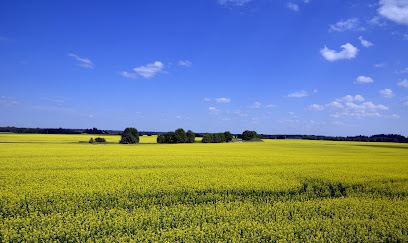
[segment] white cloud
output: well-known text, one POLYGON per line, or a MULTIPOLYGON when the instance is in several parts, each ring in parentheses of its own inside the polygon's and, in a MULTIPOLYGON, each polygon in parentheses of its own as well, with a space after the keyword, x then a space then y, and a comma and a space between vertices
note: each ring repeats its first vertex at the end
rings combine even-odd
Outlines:
POLYGON ((340 52, 336 52, 335 50, 331 50, 326 47, 326 46, 320 51, 323 57, 327 60, 331 62, 343 59, 350 59, 355 58, 358 52, 358 48, 355 47, 349 43, 345 43, 347 44, 340 46, 344 49, 340 52))
POLYGON ((365 84, 372 83, 374 82, 372 78, 370 77, 364 76, 361 76, 357 77, 357 78, 355 83, 360 84, 365 84))
POLYGON ((318 93, 318 91, 319 90, 315 89, 314 88, 313 93, 318 93))
POLYGON ((231 99, 229 98, 216 98, 215 101, 216 99, 216 103, 230 103, 231 101, 231 99))
POLYGON ((125 71, 121 71, 123 72, 120 72, 120 75, 124 76, 123 77, 135 79, 137 78, 137 75, 134 73, 129 73, 125 71))
POLYGON ((362 38, 364 37, 360 36, 359 39, 361 43, 363 46, 368 48, 369 47, 375 45, 373 43, 362 38))
POLYGON ((403 36, 404 40, 408 40, 408 34, 404 34, 403 36))
POLYGON ((180 60, 178 63, 179 66, 190 67, 192 66, 192 62, 187 60, 180 60))
POLYGON ((294 98, 300 98, 304 97, 309 96, 309 93, 307 91, 303 90, 302 91, 294 92, 287 95, 287 97, 294 98))
POLYGON ((344 108, 344 105, 341 103, 337 101, 333 101, 333 102, 326 104, 326 107, 330 109, 340 109, 344 108))
POLYGON ((358 28, 359 24, 359 20, 356 18, 351 18, 344 21, 342 20, 338 22, 334 25, 330 25, 330 27, 329 31, 335 31, 342 32, 348 30, 354 30, 358 29, 361 30, 361 28, 358 28))
POLYGON ((309 0, 304 0, 304 3, 309 3, 311 1, 309 0))
POLYGON ((262 107, 262 104, 259 102, 253 102, 255 103, 251 106, 247 106, 250 108, 258 109, 262 107))
POLYGON ((378 9, 378 13, 384 17, 399 24, 401 24, 408 25, 408 0, 380 0, 379 3, 381 7, 378 9))
POLYGON ((209 98, 205 98, 201 101, 204 102, 210 102, 212 100, 209 98))
POLYGON ((347 95, 341 98, 336 99, 335 101, 342 103, 345 102, 355 102, 353 101, 361 102, 365 101, 364 97, 360 95, 355 95, 354 97, 350 95, 347 95))
POLYGON ((77 65, 82 67, 84 68, 88 68, 93 69, 94 64, 93 63, 90 59, 86 58, 79 57, 78 55, 71 53, 69 53, 68 56, 72 57, 79 62, 77 65))
POLYGON ((394 95, 391 89, 383 89, 385 90, 380 90, 379 93, 385 98, 390 98, 394 97, 394 95))
POLYGON ((291 10, 296 12, 299 11, 299 6, 298 5, 291 2, 288 2, 287 5, 287 7, 291 10))
POLYGON ((397 83, 397 85, 403 87, 408 88, 408 79, 405 79, 401 81, 402 82, 397 83))
POLYGON ((391 117, 395 119, 399 119, 400 117, 400 116, 396 114, 392 114, 392 116, 391 117))
POLYGON ((155 61, 154 63, 148 64, 146 66, 142 66, 134 68, 133 70, 138 74, 143 77, 148 79, 154 77, 157 73, 161 72, 164 67, 164 65, 163 63, 159 61, 155 61))
POLYGON ((272 104, 268 104, 264 107, 269 108, 273 108, 278 106, 273 104, 272 104))
POLYGON ((383 117, 379 112, 384 110, 388 110, 389 108, 381 104, 377 105, 370 102, 364 102, 365 100, 361 95, 357 95, 353 96, 349 95, 344 96, 344 97, 336 99, 336 100, 325 105, 319 105, 315 104, 309 107, 309 109, 317 111, 321 111, 325 110, 331 113, 329 116, 334 118, 347 117, 363 118, 368 117, 383 117))
POLYGON ((251 1, 252 0, 219 0, 219 4, 224 5, 230 5, 241 6, 251 1))
POLYGON ((176 116, 176 119, 181 120, 182 120, 182 116, 178 116, 180 115, 176 116))
POLYGON ((310 105, 308 108, 311 110, 316 111, 322 111, 326 108, 322 105, 312 104, 314 105, 310 105))

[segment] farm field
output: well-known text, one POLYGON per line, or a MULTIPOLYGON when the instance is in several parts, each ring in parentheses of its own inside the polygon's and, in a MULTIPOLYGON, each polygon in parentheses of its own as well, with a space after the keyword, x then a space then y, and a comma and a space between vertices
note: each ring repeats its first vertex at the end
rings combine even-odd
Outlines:
POLYGON ((267 140, 263 142, 207 144, 155 144, 156 136, 142 136, 138 145, 119 145, 120 136, 94 135, 0 134, 0 242, 43 241, 102 241, 106 242, 125 241, 171 241, 190 242, 194 241, 309 242, 408 242, 408 144, 391 143, 342 142, 295 140, 267 140), (99 136, 106 138, 108 144, 102 145, 86 143, 90 138, 99 136))

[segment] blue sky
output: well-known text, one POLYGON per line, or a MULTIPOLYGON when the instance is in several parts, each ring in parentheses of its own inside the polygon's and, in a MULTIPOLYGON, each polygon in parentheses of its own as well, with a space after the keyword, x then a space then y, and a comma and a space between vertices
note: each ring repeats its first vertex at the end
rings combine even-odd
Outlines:
POLYGON ((396 133, 408 136, 408 0, 353 1, 341 0, 211 0, 181 1, 0 1, 0 126, 122 129, 131 126, 143 131, 169 131, 180 127, 198 132, 221 132, 227 130, 237 134, 247 129, 270 134, 370 135, 378 133, 396 133))

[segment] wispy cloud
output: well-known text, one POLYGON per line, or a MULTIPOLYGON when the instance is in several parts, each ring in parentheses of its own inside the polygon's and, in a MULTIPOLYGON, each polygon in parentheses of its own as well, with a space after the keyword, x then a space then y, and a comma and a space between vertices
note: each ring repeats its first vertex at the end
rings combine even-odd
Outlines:
POLYGON ((304 97, 309 96, 309 93, 307 91, 303 90, 301 91, 299 91, 288 94, 287 97, 294 98, 300 98, 304 97))
POLYGON ((86 58, 79 57, 78 55, 71 53, 69 53, 68 56, 72 57, 80 63, 77 63, 77 65, 82 67, 84 68, 93 69, 94 65, 92 61, 90 59, 86 58))
POLYGON ((357 78, 355 83, 360 84, 365 84, 372 83, 375 81, 370 77, 364 76, 361 76, 357 77, 357 78))
POLYGON ((178 63, 179 66, 190 67, 192 66, 192 62, 187 60, 180 60, 178 63))
POLYGON ((217 115, 221 113, 221 110, 218 109, 214 107, 209 107, 208 109, 211 115, 212 114, 217 115))
POLYGON ((221 103, 219 104, 226 103, 230 103, 231 101, 231 99, 229 98, 216 98, 215 101, 216 99, 216 103, 221 103))
POLYGON ((144 66, 141 66, 131 69, 135 72, 131 72, 123 71, 119 72, 120 75, 127 78, 136 79, 140 76, 145 78, 148 79, 154 77, 157 73, 162 72, 163 72, 164 66, 163 62, 157 61, 153 62, 155 63, 151 63, 144 66))
POLYGON ((402 82, 397 83, 397 85, 403 87, 408 88, 408 79, 405 79, 401 81, 402 82))
POLYGON ((10 106, 15 105, 17 105, 21 103, 19 102, 15 99, 16 98, 11 97, 1 96, 0 99, 0 105, 10 106))
POLYGON ((325 108, 325 106, 316 104, 312 104, 314 105, 310 105, 308 108, 311 110, 316 111, 323 111, 325 108))
POLYGON ((408 1, 406 0, 379 0, 380 8, 378 9, 378 13, 382 16, 386 18, 399 24, 408 25, 408 1))
POLYGON ((210 102, 212 100, 209 98, 205 98, 201 101, 204 102, 210 102))
POLYGON ((375 45, 373 43, 362 38, 364 37, 360 36, 359 39, 361 43, 363 46, 368 48, 369 47, 375 45))
POLYGON ((296 12, 299 11, 299 6, 297 4, 290 2, 288 2, 286 6, 291 10, 296 12))
POLYGON ((326 46, 320 51, 323 57, 327 60, 331 62, 344 59, 351 59, 355 58, 358 52, 358 48, 355 47, 349 43, 345 43, 347 44, 341 46, 342 50, 343 49, 341 52, 337 52, 334 50, 328 49, 326 46))
POLYGON ((385 90, 380 90, 379 93, 385 98, 391 98, 395 96, 392 91, 391 89, 383 89, 385 90))
POLYGON ((219 4, 223 5, 242 6, 251 1, 252 0, 218 0, 219 4))
POLYGON ((406 68, 400 71, 400 73, 408 73, 408 67, 406 67, 406 68))
POLYGON ((379 63, 372 65, 377 68, 381 68, 385 67, 385 63, 379 63))
POLYGON ((129 73, 125 71, 121 71, 120 74, 121 75, 124 77, 134 79, 138 78, 137 77, 136 73, 129 73))
POLYGON ((154 63, 148 64, 146 66, 142 66, 134 68, 133 70, 138 74, 143 77, 148 79, 153 77, 158 73, 162 71, 164 67, 164 65, 163 63, 159 61, 155 61, 154 63))
POLYGON ((389 108, 383 105, 379 104, 377 105, 371 102, 363 102, 366 100, 360 95, 354 95, 356 96, 349 95, 336 99, 336 100, 324 105, 313 104, 308 107, 310 110, 319 111, 326 111, 330 113, 329 116, 333 118, 348 117, 362 118, 371 117, 382 117, 382 114, 380 114, 380 111, 388 110, 389 108))
POLYGON ((403 105, 405 106, 408 106, 408 96, 404 97, 402 100, 404 101, 403 105))
POLYGON ((330 25, 329 31, 336 31, 341 32, 349 30, 363 30, 363 28, 359 27, 359 22, 358 18, 349 18, 351 19, 343 20, 342 20, 333 25, 330 25))
POLYGON ((254 102, 253 105, 249 106, 248 107, 248 108, 257 109, 261 108, 262 106, 263 105, 259 102, 254 102))

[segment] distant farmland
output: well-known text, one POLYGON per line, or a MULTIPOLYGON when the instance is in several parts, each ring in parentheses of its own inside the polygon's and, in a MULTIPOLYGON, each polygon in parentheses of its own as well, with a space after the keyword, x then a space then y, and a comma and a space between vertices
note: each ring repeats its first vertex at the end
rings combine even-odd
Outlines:
POLYGON ((156 144, 156 136, 142 136, 138 145, 119 145, 120 136, 111 135, 52 135, 0 133, 0 242, 38 241, 181 241, 185 242, 198 241, 266 241, 377 242, 381 241, 406 242, 408 237, 408 144, 293 140, 267 140, 252 143, 188 144, 156 144), (103 136, 108 142, 103 146, 88 143, 89 139, 96 136, 103 136))

